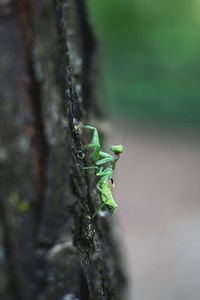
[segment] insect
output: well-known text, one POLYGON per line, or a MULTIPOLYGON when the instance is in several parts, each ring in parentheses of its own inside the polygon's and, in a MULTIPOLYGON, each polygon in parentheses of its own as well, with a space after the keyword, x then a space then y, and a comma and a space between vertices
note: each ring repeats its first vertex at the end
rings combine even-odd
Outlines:
POLYGON ((118 207, 112 195, 111 189, 111 185, 113 185, 113 171, 115 168, 116 163, 120 156, 123 151, 123 145, 113 145, 108 148, 113 152, 114 156, 106 152, 101 151, 101 149, 98 131, 96 128, 88 125, 82 126, 87 129, 92 130, 92 138, 90 143, 84 146, 85 149, 89 148, 93 149, 91 155, 94 165, 92 166, 86 167, 83 169, 94 169, 97 177, 98 177, 97 186, 96 186, 100 194, 101 202, 102 202, 96 210, 93 216, 94 218, 96 215, 103 206, 106 206, 111 213, 118 207))

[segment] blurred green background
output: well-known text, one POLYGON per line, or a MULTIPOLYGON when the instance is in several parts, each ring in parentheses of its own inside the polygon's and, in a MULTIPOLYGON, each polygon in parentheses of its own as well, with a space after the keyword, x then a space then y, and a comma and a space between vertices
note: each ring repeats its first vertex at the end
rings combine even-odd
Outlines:
POLYGON ((132 120, 174 123, 181 125, 200 125, 200 119, 200 0, 125 0, 121 1, 111 0, 88 0, 90 11, 90 16, 99 41, 100 55, 101 61, 100 66, 102 77, 101 99, 105 100, 106 110, 111 110, 112 114, 132 120))

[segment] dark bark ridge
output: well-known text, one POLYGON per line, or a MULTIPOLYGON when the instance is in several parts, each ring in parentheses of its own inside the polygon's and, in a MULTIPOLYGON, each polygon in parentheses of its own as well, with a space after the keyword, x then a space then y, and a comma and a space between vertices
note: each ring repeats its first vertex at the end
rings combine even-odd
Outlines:
POLYGON ((0 236, 0 297, 5 300, 20 299, 64 299, 125 299, 123 295, 124 278, 119 261, 118 247, 113 238, 112 228, 106 219, 92 219, 97 196, 94 188, 95 178, 86 174, 83 168, 85 162, 79 125, 95 107, 93 96, 93 77, 96 45, 88 20, 85 3, 81 0, 31 1, 24 0, 18 2, 13 1, 10 6, 2 7, 2 12, 7 11, 0 20, 0 36, 2 43, 0 47, 0 63, 2 71, 0 78, 2 84, 1 95, 0 120, 0 236))

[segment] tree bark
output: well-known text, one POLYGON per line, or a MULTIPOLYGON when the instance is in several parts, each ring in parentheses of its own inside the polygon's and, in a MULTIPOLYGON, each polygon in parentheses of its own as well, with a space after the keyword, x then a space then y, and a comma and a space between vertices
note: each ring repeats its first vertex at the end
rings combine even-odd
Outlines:
POLYGON ((125 279, 120 262, 119 247, 113 236, 112 223, 106 218, 91 219, 97 204, 98 194, 95 190, 95 176, 86 174, 83 168, 85 161, 82 144, 82 134, 79 126, 80 122, 86 122, 91 114, 96 115, 100 112, 94 99, 96 47, 95 39, 88 20, 87 9, 83 0, 38 0, 4 1, 0 0, 0 80, 1 84, 0 99, 0 298, 6 300, 57 299, 67 300, 84 299, 125 299, 124 289, 125 279))

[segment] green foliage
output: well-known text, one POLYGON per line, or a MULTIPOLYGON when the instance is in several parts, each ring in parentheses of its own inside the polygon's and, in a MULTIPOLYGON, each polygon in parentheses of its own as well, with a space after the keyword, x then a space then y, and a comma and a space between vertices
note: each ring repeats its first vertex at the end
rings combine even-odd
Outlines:
POLYGON ((156 0, 146 1, 147 0, 103 1, 90 0, 91 15, 96 28, 97 35, 99 36, 102 56, 104 85, 106 90, 106 102, 110 102, 110 109, 121 115, 127 116, 131 119, 145 119, 160 120, 183 123, 190 123, 197 124, 200 120, 200 68, 199 64, 200 58, 200 4, 195 0, 188 1, 184 0, 180 1, 176 0, 160 1, 156 0))

